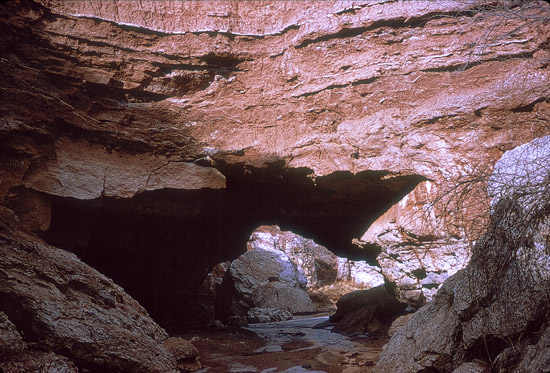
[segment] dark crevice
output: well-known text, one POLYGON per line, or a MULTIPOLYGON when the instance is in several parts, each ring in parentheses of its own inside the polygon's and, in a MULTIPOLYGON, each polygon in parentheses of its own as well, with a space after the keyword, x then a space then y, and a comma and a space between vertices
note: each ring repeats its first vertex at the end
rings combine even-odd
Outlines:
POLYGON ((379 77, 374 77, 372 78, 362 79, 355 81, 352 82, 351 85, 354 86, 366 84, 371 84, 377 80, 378 78, 379 77))
POLYGON ((240 58, 236 56, 232 55, 219 55, 212 53, 208 53, 210 54, 204 56, 198 57, 198 59, 206 62, 210 66, 217 68, 222 68, 232 70, 238 70, 236 67, 241 63, 247 59, 240 58))
POLYGON ((70 18, 85 19, 91 20, 97 23, 102 23, 102 22, 111 24, 120 29, 126 31, 144 35, 153 35, 161 37, 173 35, 178 33, 169 33, 150 29, 134 25, 123 24, 113 21, 97 17, 89 16, 66 16, 55 14, 56 17, 70 18))
POLYGON ((363 34, 368 29, 365 27, 358 27, 356 28, 344 28, 333 34, 325 35, 317 38, 311 39, 307 39, 303 41, 298 45, 297 44, 296 49, 306 47, 311 44, 317 43, 334 39, 338 39, 354 37, 363 34))
POLYGON ((475 13, 469 10, 464 11, 456 12, 438 12, 430 13, 423 15, 419 17, 402 17, 393 19, 376 21, 371 24, 367 27, 367 30, 373 30, 378 28, 387 27, 395 29, 406 28, 413 28, 424 27, 427 22, 433 19, 438 18, 455 18, 464 16, 468 17, 472 17, 475 13))
POLYGON ((370 84, 374 82, 378 79, 380 78, 377 77, 373 77, 375 78, 362 79, 354 81, 349 83, 341 84, 333 84, 326 87, 322 89, 304 93, 298 96, 299 97, 307 97, 315 95, 320 93, 324 91, 341 88, 344 88, 350 86, 356 86, 364 84, 370 84))
POLYGON ((421 280, 427 277, 427 274, 425 269, 423 268, 418 268, 420 269, 413 270, 411 273, 417 278, 421 280))
POLYGON ((415 175, 388 178, 386 172, 370 171, 355 175, 348 172, 338 172, 313 180, 309 168, 287 169, 282 162, 275 162, 270 167, 258 169, 237 165, 220 164, 219 168, 227 178, 227 188, 222 190, 162 190, 142 193, 130 199, 102 198, 90 201, 83 201, 67 198, 53 197, 51 228, 43 237, 52 244, 73 251, 84 261, 113 279, 140 302, 161 325, 170 329, 208 321, 207 300, 199 292, 200 285, 208 272, 216 263, 235 259, 246 250, 246 243, 252 231, 260 225, 278 225, 282 228, 312 239, 342 257, 375 263, 376 251, 362 249, 352 244, 352 239, 361 236, 373 221, 425 179, 415 175))
POLYGON ((532 112, 537 104, 545 101, 547 99, 545 98, 540 98, 536 100, 529 104, 521 106, 519 106, 511 110, 511 111, 515 113, 528 112, 532 112))
MULTIPOLYGON (((141 53, 143 52, 132 48, 124 47, 119 45, 113 44, 103 41, 92 40, 87 38, 83 38, 64 33, 54 33, 57 35, 70 39, 77 40, 79 43, 97 47, 103 47, 114 48, 117 50, 128 52, 132 54, 135 53, 141 53)), ((62 46, 68 49, 73 49, 70 47, 62 46)), ((53 32, 48 32, 51 34, 53 32)))
POLYGON ((487 107, 485 106, 475 110, 474 113, 475 116, 481 118, 483 115, 483 109, 484 111, 487 107))

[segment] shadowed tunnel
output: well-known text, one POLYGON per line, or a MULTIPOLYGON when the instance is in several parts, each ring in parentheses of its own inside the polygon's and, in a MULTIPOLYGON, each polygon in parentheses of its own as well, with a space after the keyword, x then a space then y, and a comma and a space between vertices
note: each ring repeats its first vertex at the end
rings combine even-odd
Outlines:
POLYGON ((360 237, 374 220, 425 179, 419 176, 388 177, 384 172, 364 172, 354 175, 348 172, 339 172, 313 179, 311 169, 290 169, 274 165, 266 169, 246 169, 242 166, 227 166, 219 169, 227 177, 227 188, 222 190, 164 190, 142 193, 131 199, 101 198, 90 202, 58 197, 53 201, 51 227, 43 236, 48 242, 74 252, 84 261, 113 279, 142 304, 156 321, 170 330, 177 330, 184 326, 207 322, 212 315, 211 300, 203 298, 198 290, 207 273, 215 264, 236 258, 246 250, 246 243, 252 231, 262 224, 278 225, 284 230, 290 230, 325 246, 339 256, 376 263, 375 258, 378 252, 363 250, 351 244, 352 239, 360 237))

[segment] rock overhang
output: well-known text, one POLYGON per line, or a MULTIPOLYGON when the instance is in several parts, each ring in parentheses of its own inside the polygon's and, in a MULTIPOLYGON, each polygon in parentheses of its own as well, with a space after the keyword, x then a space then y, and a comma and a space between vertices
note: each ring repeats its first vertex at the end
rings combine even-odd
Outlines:
MULTIPOLYGON (((548 105, 547 24, 530 27, 505 22, 491 7, 484 13, 478 2, 364 2, 351 5, 345 2, 307 8, 290 3, 278 4, 291 12, 281 13, 273 7, 269 16, 284 19, 273 23, 234 23, 231 31, 226 26, 253 3, 224 4, 228 11, 194 18, 189 30, 176 30, 176 22, 160 31, 158 13, 133 19, 142 9, 130 14, 123 9, 129 4, 121 1, 117 19, 93 12, 108 10, 102 7, 86 11, 68 9, 72 6, 87 7, 85 2, 40 1, 44 8, 31 1, 22 1, 14 22, 6 18, 2 43, 13 51, 2 62, 6 114, 2 132, 5 148, 13 150, 1 163, 6 180, 0 187, 0 195, 17 192, 25 176, 30 187, 67 196, 54 199, 57 206, 70 204, 69 196, 89 197, 96 208, 117 211, 125 204, 145 203, 149 216, 179 209, 166 215, 201 216, 197 196, 204 192, 209 205, 204 224, 221 220, 216 212, 229 210, 222 197, 241 185, 254 196, 253 201, 292 192, 291 188, 260 178, 258 169, 268 169, 279 161, 318 180, 323 187, 316 198, 328 202, 322 210, 296 190, 308 191, 309 184, 291 183, 300 203, 289 205, 275 203, 254 204, 242 196, 233 200, 233 205, 245 201, 248 210, 239 216, 260 216, 260 210, 275 208, 278 221, 261 221, 257 224, 280 222, 287 230, 299 226, 305 237, 329 237, 333 243, 361 236, 369 223, 351 222, 340 214, 355 197, 342 191, 350 186, 345 174, 359 175, 379 170, 403 174, 394 178, 396 188, 400 180, 421 175, 434 180, 434 193, 451 176, 467 171, 472 164, 490 164, 501 152, 547 131, 548 105), (164 181, 151 188, 145 183, 119 185, 115 177, 103 197, 95 198, 104 189, 73 184, 79 179, 62 179, 67 187, 55 188, 39 180, 60 180, 51 176, 55 161, 55 145, 67 138, 104 147, 115 170, 131 156, 172 164, 158 177, 164 181), (231 188, 214 190, 176 190, 188 181, 175 182, 168 177, 176 171, 199 171, 215 176, 215 184, 221 187, 221 173, 231 188), (498 24, 503 33, 516 29, 506 40, 483 39, 488 26, 498 24), (241 172, 256 175, 247 181, 236 176, 241 172), (188 201, 188 207, 170 201, 172 197, 188 201), (330 185, 336 185, 343 193, 331 194, 330 185), (305 214, 288 213, 294 208, 309 212, 305 214), (350 228, 340 231, 332 228, 348 224, 350 228), (132 197, 118 201, 114 196, 132 197), (218 150, 211 154, 205 147, 218 150)), ((514 10, 545 14, 545 2, 529 2, 514 10)), ((177 3, 181 7, 208 7, 208 3, 177 3)), ((403 209, 415 208, 418 199, 408 198, 403 209)), ((367 188, 372 197, 384 189, 367 188)), ((150 3, 164 10, 166 4, 150 3)), ((95 170, 84 178, 93 178, 95 170)))
MULTIPOLYGON (((51 227, 41 234, 48 242, 76 253, 81 259, 111 277, 144 305, 160 324, 174 327, 176 316, 200 298, 199 289, 210 268, 221 262, 234 259, 246 250, 246 243, 252 231, 262 224, 276 224, 286 229, 290 229, 325 245, 339 256, 356 260, 366 260, 374 265, 379 252, 361 248, 352 243, 353 238, 359 237, 370 223, 424 179, 419 176, 389 176, 384 172, 366 172, 355 175, 345 171, 312 179, 310 169, 289 169, 277 163, 270 168, 253 168, 240 165, 218 165, 220 171, 210 168, 225 176, 225 188, 185 189, 167 188, 142 192, 125 198, 104 195, 93 199, 70 198, 61 193, 56 196, 41 193, 51 204, 51 227)), ((193 322, 194 311, 189 311, 187 316, 178 318, 179 325, 193 322)))

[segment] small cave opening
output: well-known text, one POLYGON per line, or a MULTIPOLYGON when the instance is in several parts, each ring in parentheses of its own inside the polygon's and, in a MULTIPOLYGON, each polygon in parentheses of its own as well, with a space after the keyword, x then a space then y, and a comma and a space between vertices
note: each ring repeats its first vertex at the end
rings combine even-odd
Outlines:
POLYGON ((234 260, 246 251, 246 244, 252 231, 262 225, 276 225, 317 242, 341 257, 353 260, 364 260, 375 265, 378 250, 362 249, 352 243, 352 239, 361 236, 373 221, 425 179, 417 175, 389 177, 383 172, 368 171, 357 174, 338 172, 313 179, 308 168, 290 169, 276 165, 270 168, 251 169, 241 165, 219 167, 227 181, 226 189, 179 190, 169 189, 145 192, 128 199, 110 198, 104 197, 88 201, 57 197, 53 198, 50 229, 42 235, 49 243, 73 252, 82 260, 112 279, 143 305, 158 323, 171 332, 182 331, 189 326, 207 324, 214 316, 213 299, 201 292, 201 286, 209 271, 218 263, 234 260))

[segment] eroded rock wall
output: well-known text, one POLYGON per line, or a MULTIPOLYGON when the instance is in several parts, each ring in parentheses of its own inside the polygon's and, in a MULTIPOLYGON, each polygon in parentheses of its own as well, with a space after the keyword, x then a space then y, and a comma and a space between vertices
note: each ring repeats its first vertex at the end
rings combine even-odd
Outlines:
MULTIPOLYGON (((1 91, 0 201, 17 211, 32 229, 48 231, 51 205, 71 203, 74 197, 117 206, 111 199, 148 200, 139 210, 153 220, 161 214, 174 221, 182 210, 192 236, 198 223, 229 238, 227 222, 240 222, 243 241, 258 224, 297 225, 337 247, 363 235, 373 220, 416 187, 416 191, 390 212, 401 219, 382 219, 363 240, 363 248, 372 245, 383 251, 380 261, 385 275, 394 282, 405 281, 400 297, 416 304, 430 298, 439 281, 466 263, 470 252, 460 245, 465 233, 457 228, 452 233, 461 251, 445 245, 446 233, 417 223, 406 214, 420 211, 456 177, 493 163, 504 151, 549 132, 549 6, 547 2, 422 1, 250 2, 161 2, 18 0, 0 6, 1 91), (414 259, 442 246, 442 254, 431 256, 429 264, 414 259), (236 189, 255 196, 253 202, 271 200, 257 209, 236 189), (284 190, 288 199, 269 196, 276 189, 284 190), (234 218, 235 206, 246 206, 238 214, 240 220, 234 218), (292 172, 300 173, 299 181, 290 183, 292 172), (267 210, 276 210, 264 219, 267 210)), ((199 285, 209 266, 236 254, 238 239, 229 246, 216 241, 203 252, 215 262, 203 261, 190 283, 199 285)), ((192 239, 179 250, 183 262, 198 250, 192 239)), ((114 209, 120 215, 124 202, 114 209)))

